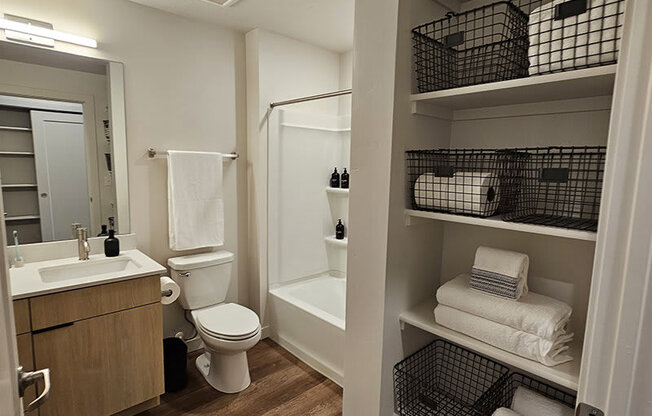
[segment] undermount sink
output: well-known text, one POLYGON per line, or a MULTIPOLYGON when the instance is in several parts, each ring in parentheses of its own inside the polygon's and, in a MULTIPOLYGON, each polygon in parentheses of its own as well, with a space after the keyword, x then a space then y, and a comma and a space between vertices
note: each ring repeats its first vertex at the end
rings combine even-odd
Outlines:
POLYGON ((142 267, 130 257, 120 256, 121 257, 109 258, 95 259, 56 266, 39 268, 38 272, 42 281, 47 283, 84 278, 89 278, 114 273, 136 271, 142 267))

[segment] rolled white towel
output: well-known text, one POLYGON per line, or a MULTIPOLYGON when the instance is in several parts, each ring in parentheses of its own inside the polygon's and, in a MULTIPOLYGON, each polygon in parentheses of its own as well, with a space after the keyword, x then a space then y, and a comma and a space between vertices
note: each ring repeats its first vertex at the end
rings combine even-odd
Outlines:
POLYGON ((419 176, 415 182, 414 191, 415 203, 419 208, 482 216, 490 216, 494 214, 498 207, 500 195, 498 189, 498 179, 494 174, 487 172, 456 172, 453 177, 437 176, 432 173, 426 173, 419 176))
POLYGON ((560 20, 554 20, 556 6, 568 0, 555 0, 542 5, 530 12, 528 27, 529 37, 529 59, 530 63, 529 72, 532 75, 540 73, 608 62, 617 60, 618 52, 622 35, 622 27, 624 16, 624 5, 617 0, 589 0, 587 12, 560 20))
POLYGON ((573 333, 559 336, 555 341, 546 340, 539 337, 459 310, 443 305, 437 305, 434 311, 435 321, 441 325, 522 357, 537 361, 547 366, 554 366, 574 359, 565 353, 569 348, 566 344, 573 340, 573 333))
POLYGON ((522 416, 512 410, 511 409, 502 407, 503 408, 499 408, 491 415, 494 416, 522 416))
POLYGON ((469 275, 463 274, 441 286, 437 291, 436 297, 439 304, 444 305, 532 334, 548 340, 555 340, 560 336, 565 334, 565 330, 573 309, 568 305, 561 301, 531 292, 521 297, 518 302, 497 298, 469 289, 469 275))
POLYGON ((573 416, 575 410, 562 403, 548 398, 538 393, 521 386, 519 386, 515 392, 512 403, 512 410, 523 416, 573 416))

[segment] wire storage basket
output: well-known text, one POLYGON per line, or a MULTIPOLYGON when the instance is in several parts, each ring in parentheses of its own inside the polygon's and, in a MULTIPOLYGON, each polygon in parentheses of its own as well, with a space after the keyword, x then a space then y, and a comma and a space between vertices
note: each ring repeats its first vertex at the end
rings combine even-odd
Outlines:
POLYGON ((623 28, 625 0, 518 0, 517 4, 529 15, 528 26, 528 35, 529 39, 528 56, 530 64, 529 75, 536 75, 613 64, 617 62, 623 28))
POLYGON ((418 91, 423 93, 432 91, 523 77, 527 76, 528 64, 527 15, 510 1, 501 1, 459 14, 448 13, 446 17, 417 27, 412 30, 414 63, 418 91))
POLYGON ((509 150, 483 149, 439 149, 437 150, 415 150, 406 152, 406 166, 412 205, 413 209, 485 217, 494 216, 502 210, 502 190, 504 186, 513 187, 520 181, 518 157, 526 157, 520 153, 509 150))
POLYGON ((548 384, 534 379, 520 373, 511 373, 510 375, 499 382, 476 404, 479 414, 491 414, 500 407, 508 408, 512 407, 516 391, 520 388, 524 388, 532 392, 558 403, 562 410, 567 405, 570 414, 575 408, 576 400, 576 396, 558 389, 548 384))
POLYGON ((502 187, 502 220, 590 231, 597 230, 606 155, 606 146, 586 146, 584 147, 562 147, 528 148, 515 150, 518 154, 519 163, 514 171, 515 177, 509 185, 502 187))
POLYGON ((395 405, 397 414, 403 416, 427 416, 432 415, 480 416, 491 415, 480 411, 476 404, 497 383, 507 377, 508 368, 496 362, 444 340, 437 340, 395 365, 394 370, 395 405))

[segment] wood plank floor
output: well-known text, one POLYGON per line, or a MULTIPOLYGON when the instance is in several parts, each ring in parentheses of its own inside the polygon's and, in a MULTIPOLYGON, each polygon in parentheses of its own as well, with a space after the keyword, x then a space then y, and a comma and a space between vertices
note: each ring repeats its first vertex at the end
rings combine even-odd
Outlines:
POLYGON ((189 384, 183 391, 162 395, 160 406, 139 414, 138 416, 276 416, 334 416, 342 414, 342 389, 334 383, 299 360, 269 339, 264 339, 248 352, 248 358, 252 383, 249 388, 239 394, 223 394, 211 388, 205 381, 195 366, 194 361, 198 353, 190 354, 188 360, 189 384))

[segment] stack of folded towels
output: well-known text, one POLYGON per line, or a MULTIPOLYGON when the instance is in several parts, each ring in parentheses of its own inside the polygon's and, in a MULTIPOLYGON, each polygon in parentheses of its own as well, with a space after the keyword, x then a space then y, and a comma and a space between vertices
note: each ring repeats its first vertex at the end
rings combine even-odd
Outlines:
POLYGON ((548 398, 538 393, 521 386, 519 386, 515 391, 512 401, 511 408, 500 408, 495 411, 492 416, 574 416, 574 410, 562 403, 548 398))
POLYGON ((470 286, 472 288, 492 295, 509 299, 516 300, 528 293, 527 279, 529 264, 529 258, 526 254, 510 251, 480 246, 477 250, 471 275, 470 286))
MULTIPOLYGON (((527 291, 526 277, 527 267, 521 275, 522 281, 516 281, 514 294, 510 293, 509 297, 502 296, 492 287, 482 291, 473 288, 473 277, 463 274, 439 287, 436 295, 438 304, 434 311, 435 319, 438 324, 462 333, 494 346, 526 358, 538 361, 547 366, 553 366, 573 360, 567 353, 568 344, 573 338, 573 333, 566 333, 566 327, 573 309, 561 301, 534 293, 522 294, 517 300, 511 297, 527 291)), ((476 265, 488 264, 477 257, 491 253, 494 264, 500 264, 501 259, 506 262, 514 262, 520 258, 517 253, 481 247, 476 254, 476 265)), ((514 271, 519 267, 512 265, 514 271)))

